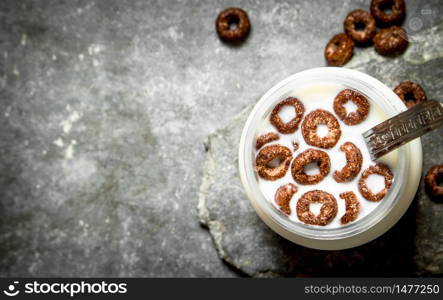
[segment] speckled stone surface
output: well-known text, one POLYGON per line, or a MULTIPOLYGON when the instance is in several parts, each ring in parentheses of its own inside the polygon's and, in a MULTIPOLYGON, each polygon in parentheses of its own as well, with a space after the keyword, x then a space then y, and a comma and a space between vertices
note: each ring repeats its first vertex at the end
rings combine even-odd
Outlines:
MULTIPOLYGON (((197 203, 203 175, 203 164, 207 155, 203 143, 207 135, 226 126, 235 115, 254 102, 271 86, 290 74, 309 68, 324 65, 323 48, 329 37, 341 30, 342 19, 351 9, 368 7, 369 1, 183 1, 25 1, 5 0, 0 2, 0 249, 0 276, 239 276, 218 258, 210 236, 198 223, 197 203), (219 11, 234 4, 248 10, 253 28, 248 40, 238 48, 221 43, 215 34, 214 21, 219 11)), ((421 1, 408 1, 408 21, 418 18, 408 30, 423 30, 443 21, 441 1, 434 0, 421 5, 421 1), (432 12, 424 17, 421 13, 423 7, 432 12)), ((431 253, 432 240, 419 246, 429 253, 421 269, 426 270, 441 253, 431 253)), ((436 210, 423 197, 417 210, 429 217, 436 210)), ((272 260, 278 263, 287 261, 286 247, 284 241, 272 260)), ((430 236, 442 236, 430 223, 420 219, 430 236)), ((429 94, 437 97, 441 87, 425 84, 429 94)), ((428 78, 439 75, 437 68, 433 68, 420 74, 428 78)), ((243 193, 238 185, 231 186, 232 194, 225 193, 226 198, 243 193)), ((430 60, 419 55, 410 59, 420 62, 430 60)), ((256 267, 246 273, 267 272, 256 267)), ((436 49, 431 56, 440 56, 436 49)), ((426 64, 434 66, 435 59, 426 64)), ((249 204, 242 202, 246 210, 249 204)))
MULTIPOLYGON (((274 233, 259 219, 243 192, 237 170, 238 160, 238 145, 242 129, 252 106, 237 115, 229 125, 208 137, 208 154, 205 169, 205 175, 201 190, 199 208, 201 222, 209 228, 221 258, 246 275, 259 277, 280 276, 304 276, 349 275, 367 276, 374 275, 383 276, 430 275, 443 274, 443 236, 441 232, 443 215, 443 203, 432 202, 426 194, 422 182, 410 208, 404 217, 389 231, 379 238, 365 245, 342 251, 322 251, 310 249, 293 244, 274 233)), ((443 23, 411 36, 411 46, 404 56, 388 60, 378 55, 371 49, 367 49, 354 58, 347 66, 368 73, 384 82, 389 86, 394 87, 402 80, 411 80, 422 83, 430 98, 443 99, 443 92, 441 79, 443 75, 443 23)), ((443 127, 422 137, 424 156, 423 174, 433 165, 443 162, 443 127)))

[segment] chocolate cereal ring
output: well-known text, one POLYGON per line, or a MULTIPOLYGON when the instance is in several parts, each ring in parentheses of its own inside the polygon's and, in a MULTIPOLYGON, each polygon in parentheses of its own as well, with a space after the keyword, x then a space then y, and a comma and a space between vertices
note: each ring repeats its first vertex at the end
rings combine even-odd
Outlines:
POLYGON ((271 113, 270 118, 271 123, 279 132, 284 134, 288 134, 292 133, 296 131, 304 113, 304 107, 303 103, 296 98, 292 97, 288 97, 276 105, 271 113), (279 112, 284 106, 293 106, 295 110, 295 117, 285 124, 281 118, 280 119, 279 112))
POLYGON ((379 163, 378 164, 371 166, 364 171, 358 183, 358 187, 360 192, 364 198, 370 201, 377 202, 384 198, 392 184, 393 179, 393 175, 391 171, 388 166, 383 164, 379 163), (366 183, 366 179, 372 174, 377 174, 383 176, 385 185, 384 189, 376 194, 373 193, 368 187, 366 183))
POLYGON ((405 81, 401 83, 394 89, 394 93, 398 95, 400 99, 404 102, 407 107, 410 108, 416 105, 417 104, 427 100, 426 94, 424 90, 419 84, 409 81, 405 81))
POLYGON ((362 165, 363 157, 360 150, 351 142, 347 142, 340 146, 341 151, 345 152, 346 160, 346 165, 339 171, 335 171, 333 176, 336 182, 346 182, 350 181, 356 177, 360 171, 362 165))
POLYGON ((374 19, 369 12, 362 10, 358 9, 349 13, 346 17, 344 23, 344 30, 346 34, 350 37, 358 44, 362 45, 366 45, 372 43, 372 40, 376 33, 376 23, 374 19))
POLYGON ((311 148, 299 154, 293 161, 291 169, 292 175, 295 181, 301 184, 305 185, 309 185, 316 184, 322 180, 326 176, 327 176, 330 170, 330 165, 331 165, 329 157, 327 153, 323 151, 314 149, 311 148), (306 165, 313 162, 316 162, 320 170, 320 174, 310 175, 306 174, 304 169, 306 165))
POLYGON ((324 55, 328 65, 335 66, 340 66, 346 64, 350 60, 353 55, 354 45, 355 47, 354 41, 344 33, 340 33, 332 37, 332 38, 327 44, 324 51, 324 55))
POLYGON ((218 16, 216 20, 216 30, 219 36, 223 41, 228 42, 239 42, 245 40, 248 35, 250 31, 250 23, 248 15, 245 11, 239 8, 229 8, 222 11, 218 16), (232 24, 236 24, 235 28, 231 28, 232 24))
POLYGON ((339 195, 341 199, 345 200, 345 210, 346 208, 345 214, 341 217, 340 222, 344 225, 357 219, 358 216, 360 211, 361 206, 354 192, 350 191, 351 192, 346 192, 342 193, 339 195))
POLYGON ((297 188, 294 184, 290 183, 283 185, 278 188, 275 195, 275 202, 279 207, 282 212, 288 215, 292 214, 291 213, 290 202, 293 195, 297 192, 297 188))
POLYGON ((283 177, 286 173, 289 167, 292 157, 291 150, 284 146, 277 144, 273 144, 265 147, 261 149, 256 158, 256 169, 260 177, 261 177, 267 180, 275 180, 283 177), (274 165, 275 160, 277 160, 277 164, 274 165))
POLYGON ((279 135, 273 132, 270 132, 259 136, 257 139, 256 143, 256 147, 257 151, 259 149, 266 144, 279 139, 279 135))
POLYGON ((443 187, 438 184, 443 181, 443 165, 436 165, 429 170, 425 177, 425 182, 427 191, 430 196, 437 199, 443 199, 443 187))
POLYGON ((345 124, 350 126, 359 124, 365 120, 369 112, 370 105, 366 97, 359 93, 350 89, 346 89, 342 91, 335 97, 333 105, 334 111, 338 116, 345 124), (349 101, 351 101, 357 106, 357 110, 354 112, 347 113, 347 109, 343 105, 349 101))
POLYGON ((377 52, 382 55, 387 56, 393 56, 401 54, 405 51, 408 45, 408 38, 406 30, 400 27, 396 26, 391 26, 393 27, 386 28, 379 31, 375 36, 373 40, 374 42, 374 47, 377 52))
POLYGON ((336 118, 329 112, 321 109, 317 109, 309 113, 305 118, 302 124, 302 134, 307 144, 317 147, 324 148, 328 149, 333 147, 338 141, 341 135, 341 131, 340 126, 336 118), (317 127, 319 124, 323 124, 327 126, 329 131, 327 136, 323 137, 319 137, 317 134, 317 127))
POLYGON ((337 202, 333 195, 323 191, 318 190, 314 190, 306 193, 301 196, 297 203, 296 209, 299 220, 306 224, 324 226, 331 222, 337 213, 337 202), (313 214, 310 210, 310 203, 322 203, 321 207, 320 212, 317 216, 313 214))
POLYGON ((383 26, 387 26, 401 23, 405 16, 406 6, 404 0, 372 0, 370 7, 371 14, 375 19, 379 25, 383 26), (390 13, 385 12, 386 8, 390 10, 390 13))

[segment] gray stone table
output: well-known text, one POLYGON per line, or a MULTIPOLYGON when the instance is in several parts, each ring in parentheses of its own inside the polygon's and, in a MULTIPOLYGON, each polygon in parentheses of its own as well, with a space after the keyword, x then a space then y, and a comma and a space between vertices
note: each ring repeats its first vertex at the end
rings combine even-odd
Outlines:
MULTIPOLYGON (((312 67, 324 66, 323 53, 324 45, 333 34, 340 32, 344 16, 354 8, 368 9, 369 1, 148 1, 30 1, 4 0, 0 4, 0 276, 224 276, 284 274, 288 272, 313 275, 308 266, 321 264, 314 257, 301 268, 287 258, 292 246, 270 234, 268 238, 280 244, 269 266, 242 267, 253 259, 219 246, 226 243, 227 233, 214 245, 208 232, 199 225, 197 203, 211 189, 204 163, 207 157, 204 141, 210 133, 211 146, 224 140, 229 147, 231 142, 219 129, 235 125, 233 117, 254 103, 270 87, 290 74, 312 67), (220 42, 215 33, 214 20, 221 9, 234 5, 242 7, 249 12, 253 28, 248 40, 240 46, 232 47, 220 42), (232 257, 228 264, 217 256, 217 251, 225 258, 232 257)), ((393 70, 368 49, 358 50, 350 65, 386 80, 389 85, 406 78, 421 82, 432 97, 441 97, 441 83, 434 78, 441 77, 441 50, 425 45, 427 55, 423 56, 417 51, 402 59, 410 61, 393 70)), ((426 1, 410 0, 405 26, 412 35, 443 23, 442 4, 439 0, 426 1)), ((431 224, 442 211, 419 194, 415 207, 403 223, 410 232, 407 241, 410 246, 417 230, 427 230, 427 236, 442 237, 431 224), (427 216, 416 223, 416 214, 427 216)), ((404 249, 411 255, 404 268, 409 270, 416 254, 423 255, 418 269, 433 273, 440 272, 442 252, 433 252, 434 238, 404 249)), ((426 167, 443 159, 436 152, 435 143, 441 142, 435 133, 425 148, 426 167)), ((230 202, 243 194, 236 181, 224 192, 230 202)), ((241 202, 245 210, 249 209, 248 202, 241 202)), ((256 215, 246 214, 253 221, 256 215)))

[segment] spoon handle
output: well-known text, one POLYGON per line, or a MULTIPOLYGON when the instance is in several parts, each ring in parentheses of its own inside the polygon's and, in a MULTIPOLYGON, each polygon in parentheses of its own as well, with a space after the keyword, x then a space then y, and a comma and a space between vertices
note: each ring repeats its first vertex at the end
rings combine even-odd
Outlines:
POLYGON ((409 109, 375 126, 371 129, 363 133, 363 137, 369 150, 372 159, 375 160, 420 136, 443 125, 443 104, 435 100, 429 100, 420 103, 409 109))

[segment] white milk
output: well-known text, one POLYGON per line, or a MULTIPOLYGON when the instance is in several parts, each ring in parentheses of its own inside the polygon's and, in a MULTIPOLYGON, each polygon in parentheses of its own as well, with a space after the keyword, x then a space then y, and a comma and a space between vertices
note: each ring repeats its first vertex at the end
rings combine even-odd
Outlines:
MULTIPOLYGON (((358 181, 363 170, 376 163, 370 160, 370 156, 361 134, 386 119, 385 114, 369 98, 370 110, 366 120, 357 125, 349 126, 343 123, 335 114, 333 108, 333 101, 336 95, 346 87, 339 85, 328 84, 317 84, 303 88, 293 92, 289 95, 297 98, 304 104, 305 110, 304 116, 316 109, 324 109, 334 114, 339 122, 342 134, 337 144, 331 149, 323 149, 310 146, 305 141, 301 132, 301 122, 296 132, 292 134, 280 134, 270 122, 268 116, 258 130, 257 137, 264 133, 275 132, 279 134, 280 139, 265 145, 280 144, 291 149, 294 158, 299 154, 309 148, 320 149, 329 155, 331 162, 331 171, 322 181, 315 185, 302 185, 294 181, 290 166, 284 177, 274 181, 269 181, 258 177, 259 186, 265 198, 278 208, 274 200, 275 191, 282 185, 289 183, 296 184, 298 191, 292 198, 290 203, 291 211, 290 220, 297 222, 301 222, 298 218, 296 212, 296 202, 306 192, 317 189, 330 193, 337 199, 338 209, 336 217, 327 225, 322 227, 334 228, 341 227, 340 219, 345 212, 345 201, 338 196, 341 192, 353 191, 357 197, 361 205, 359 217, 355 222, 367 215, 376 208, 379 202, 371 202, 362 197, 358 189, 358 181), (359 148, 363 156, 362 170, 351 182, 337 183, 333 177, 334 171, 342 169, 346 165, 345 153, 339 150, 340 146, 347 141, 351 142, 359 148), (292 141, 299 143, 299 149, 294 151, 292 141)), ((383 178, 378 176, 370 176, 367 182, 368 186, 375 192, 379 191, 383 186, 383 178)), ((392 171, 397 159, 397 152, 395 151, 385 157, 382 162, 390 166, 392 171)), ((280 115, 284 121, 290 120, 295 115, 292 106, 281 110, 280 115)), ((318 168, 309 166, 305 169, 307 174, 318 174, 318 168)), ((310 208, 315 215, 319 212, 321 205, 312 204, 310 208)), ((327 128, 319 128, 317 132, 321 136, 327 135, 327 128)), ((348 102, 345 106, 350 112, 357 107, 348 102)))

